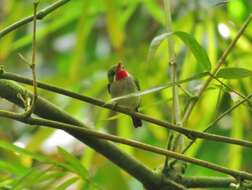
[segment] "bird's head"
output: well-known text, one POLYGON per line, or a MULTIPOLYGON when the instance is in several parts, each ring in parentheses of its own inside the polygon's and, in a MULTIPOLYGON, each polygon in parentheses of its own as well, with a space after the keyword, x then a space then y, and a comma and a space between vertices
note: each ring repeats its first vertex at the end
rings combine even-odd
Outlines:
POLYGON ((121 80, 129 76, 129 74, 125 68, 124 67, 122 63, 118 63, 118 64, 116 68, 115 76, 115 80, 121 80))
POLYGON ((125 68, 124 67, 122 63, 118 63, 117 65, 113 65, 109 70, 108 73, 108 77, 109 83, 111 83, 115 81, 116 80, 121 80, 129 76, 129 74, 125 68))

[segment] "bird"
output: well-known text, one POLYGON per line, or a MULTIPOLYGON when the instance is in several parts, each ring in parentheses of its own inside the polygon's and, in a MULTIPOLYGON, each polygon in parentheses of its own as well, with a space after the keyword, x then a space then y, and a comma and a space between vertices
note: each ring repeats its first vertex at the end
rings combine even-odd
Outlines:
MULTIPOLYGON (((110 94, 112 98, 123 96, 140 91, 140 87, 139 83, 125 68, 123 64, 119 62, 117 65, 113 65, 109 70, 107 74, 108 78, 108 91, 110 94)), ((126 107, 132 111, 136 111, 137 112, 140 105, 140 96, 133 96, 131 97, 115 100, 116 105, 118 105, 126 107)), ((142 122, 139 118, 135 116, 131 116, 132 118, 133 124, 135 128, 140 127, 142 126, 142 122)))

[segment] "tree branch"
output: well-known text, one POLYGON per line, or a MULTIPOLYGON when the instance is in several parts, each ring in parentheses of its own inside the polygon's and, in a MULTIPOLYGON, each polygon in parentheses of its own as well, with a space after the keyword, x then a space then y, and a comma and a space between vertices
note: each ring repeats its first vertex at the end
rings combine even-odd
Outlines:
MULTIPOLYGON (((16 29, 33 21, 33 15, 26 17, 12 24, 5 28, 0 31, 0 39, 9 33, 16 29)), ((39 20, 43 19, 46 16, 58 8, 62 6, 71 0, 60 0, 43 9, 37 13, 37 17, 35 17, 39 20)))
MULTIPOLYGON (((42 98, 38 97, 35 107, 34 113, 47 119, 35 118, 29 118, 19 117, 14 113, 3 111, 0 112, 0 116, 9 118, 33 125, 41 125, 64 130, 95 149, 117 164, 120 163, 119 167, 122 166, 122 161, 129 161, 129 157, 133 165, 121 167, 138 179, 140 174, 138 170, 143 171, 145 177, 148 172, 148 178, 151 173, 151 180, 156 179, 156 182, 151 184, 153 186, 154 183, 156 186, 157 180, 160 184, 160 177, 154 174, 142 165, 140 163, 136 163, 132 158, 126 155, 121 152, 120 157, 113 158, 116 148, 115 146, 113 150, 110 149, 113 145, 104 141, 99 141, 97 138, 105 139, 111 141, 128 145, 141 149, 167 156, 208 168, 223 173, 230 175, 237 179, 245 179, 252 180, 252 174, 243 171, 239 171, 233 170, 205 161, 189 157, 175 152, 149 145, 139 142, 108 134, 100 133, 89 129, 84 125, 77 120, 76 120, 66 113, 60 110, 42 98), (59 118, 55 121, 48 119, 54 119, 55 113, 61 113, 75 120, 75 124, 69 123, 69 120, 66 120, 65 117, 59 118), (101 142, 102 145, 97 146, 98 143, 101 142), (46 117, 43 112, 47 115, 46 117), (98 148, 101 146, 102 149, 98 148), (40 107, 42 105, 45 107, 40 107), (55 111, 51 113, 50 111, 55 111), (60 119, 64 119, 63 121, 60 119)), ((20 93, 25 93, 30 95, 28 96, 32 96, 32 94, 23 89, 19 86, 15 84, 5 80, 0 80, 0 89, 4 89, 4 93, 0 94, 1 96, 14 103, 19 100, 15 98, 15 94, 20 93), (16 100, 15 102, 14 97, 16 100)), ((142 175, 140 181, 146 183, 146 178, 145 180, 142 175)), ((16 104, 22 107, 22 104, 16 104)))
MULTIPOLYGON (((67 129, 66 132, 72 135, 95 150, 100 153, 115 164, 138 180, 144 185, 146 189, 159 189, 162 183, 171 186, 175 189, 180 190, 185 189, 180 185, 176 184, 174 181, 167 179, 163 182, 163 177, 159 175, 154 173, 148 168, 141 163, 130 156, 126 154, 112 144, 106 141, 98 139, 84 133, 80 133, 79 129, 84 131, 88 130, 86 125, 82 123, 46 100, 38 96, 34 109, 34 113, 39 116, 48 120, 54 120, 54 122, 60 122, 64 125, 69 126, 79 126, 78 130, 67 129)), ((5 80, 0 79, 0 97, 4 98, 13 103, 21 107, 25 107, 21 99, 17 98, 17 94, 21 94, 23 96, 28 96, 32 99, 32 94, 20 86, 15 83, 5 80)), ((24 121, 30 118, 19 117, 19 114, 14 114, 10 112, 6 112, 2 111, 2 115, 8 116, 8 115, 19 121, 24 121)))
POLYGON ((196 177, 182 177, 181 182, 183 184, 187 187, 190 188, 222 188, 230 188, 230 185, 233 183, 237 183, 237 181, 235 179, 226 177, 202 177, 198 176, 196 177))
MULTIPOLYGON (((135 116, 141 119, 157 125, 161 127, 167 128, 178 132, 182 134, 183 134, 189 138, 194 140, 198 138, 203 139, 220 142, 238 145, 246 147, 252 148, 252 143, 251 141, 235 139, 236 138, 227 137, 213 134, 204 132, 201 132, 177 126, 168 122, 157 119, 141 113, 132 111, 126 108, 119 106, 115 106, 112 104, 108 104, 105 102, 101 100, 86 96, 63 89, 55 86, 40 82, 37 82, 38 87, 47 90, 70 97, 101 107, 122 113, 127 114, 125 115, 135 116)), ((13 80, 19 82, 30 85, 32 85, 32 80, 30 80, 30 79, 13 74, 5 72, 2 70, 0 70, 0 78, 5 79, 13 80)))

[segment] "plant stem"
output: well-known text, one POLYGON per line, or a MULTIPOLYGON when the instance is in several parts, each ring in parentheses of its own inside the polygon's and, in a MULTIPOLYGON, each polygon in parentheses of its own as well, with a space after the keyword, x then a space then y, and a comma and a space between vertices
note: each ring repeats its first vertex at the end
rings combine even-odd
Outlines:
MULTIPOLYGON (((171 71, 171 81, 176 84, 177 78, 176 60, 175 47, 175 42, 172 35, 168 35, 168 48, 169 60, 169 64, 171 71)), ((178 89, 176 85, 173 85, 172 90, 172 100, 173 98, 172 105, 172 123, 177 126, 177 123, 180 123, 180 111, 179 98, 179 94, 178 89)), ((167 149, 175 150, 179 153, 182 149, 183 145, 183 138, 171 131, 169 131, 168 141, 167 145, 167 149), (181 139, 180 140, 176 141, 177 138, 181 139), (178 143, 173 143, 176 142, 178 143)), ((166 27, 167 33, 171 33, 173 32, 172 25, 171 11, 170 4, 169 0, 164 0, 164 7, 166 22, 166 27)), ((164 165, 164 169, 168 168, 168 163, 169 159, 170 158, 166 157, 164 165)))
POLYGON ((34 8, 33 25, 33 32, 32 49, 32 61, 31 65, 33 80, 34 93, 33 104, 34 104, 37 98, 37 90, 36 73, 36 45, 37 47, 36 42, 36 24, 37 10, 38 2, 34 2, 34 8))
POLYGON ((33 31, 32 48, 32 61, 30 65, 31 71, 32 69, 33 85, 33 97, 31 105, 28 105, 28 111, 27 109, 25 113, 24 111, 24 117, 29 117, 32 113, 33 112, 35 103, 37 99, 37 89, 36 72, 36 22, 38 2, 34 2, 34 6, 33 25, 33 31))
MULTIPOLYGON (((16 29, 33 21, 33 15, 26 17, 8 26, 0 31, 0 39, 9 33, 16 29)), ((37 13, 37 19, 40 20, 47 16, 49 14, 54 11, 58 8, 70 1, 71 0, 60 0, 43 9, 37 13)))

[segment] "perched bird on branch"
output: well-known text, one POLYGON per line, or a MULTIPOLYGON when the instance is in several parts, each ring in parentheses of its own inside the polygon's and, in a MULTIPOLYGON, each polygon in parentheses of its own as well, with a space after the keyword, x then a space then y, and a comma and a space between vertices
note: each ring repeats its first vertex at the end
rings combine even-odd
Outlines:
MULTIPOLYGON (((109 83, 108 86, 108 90, 111 95, 112 98, 123 96, 140 91, 140 87, 138 81, 131 75, 129 73, 124 67, 122 63, 118 63, 118 64, 111 67, 108 72, 108 79, 109 83)), ((115 99, 116 104, 126 107, 131 110, 136 111, 138 111, 138 109, 140 105, 140 96, 133 96, 125 98, 116 100, 115 99)), ((142 121, 138 118, 134 116, 132 116, 132 120, 135 128, 143 126, 142 125, 142 121)))

